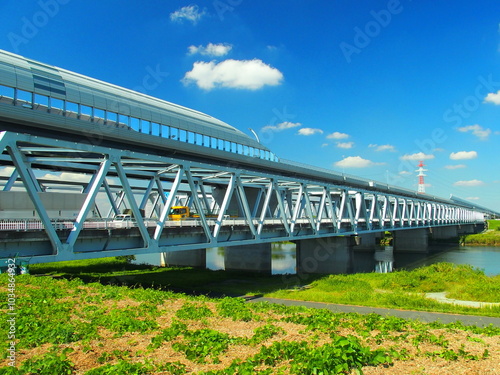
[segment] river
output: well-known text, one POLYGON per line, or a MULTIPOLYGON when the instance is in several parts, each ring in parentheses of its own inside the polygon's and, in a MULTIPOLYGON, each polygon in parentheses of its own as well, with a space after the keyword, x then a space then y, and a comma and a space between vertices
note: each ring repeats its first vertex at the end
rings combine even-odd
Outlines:
MULTIPOLYGON (((369 272, 377 271, 381 272, 400 269, 412 269, 440 262, 447 262, 457 264, 468 264, 476 268, 482 269, 489 276, 500 275, 500 247, 474 246, 458 246, 431 247, 427 253, 405 253, 393 252, 391 248, 381 248, 376 251, 354 251, 352 258, 352 269, 354 273, 369 272)), ((273 243, 272 248, 272 274, 296 274, 296 256, 295 245, 291 243, 273 243)), ((208 269, 217 270, 224 269, 224 248, 212 248, 206 250, 206 265, 208 269)), ((159 265, 159 254, 147 254, 138 257, 136 263, 145 263, 159 265)))
MULTIPOLYGON (((392 268, 396 270, 399 269, 412 269, 440 262, 447 262, 457 264, 468 264, 476 268, 484 270, 485 274, 489 276, 500 275, 500 247, 457 246, 435 247, 429 248, 429 253, 406 253, 392 252, 392 249, 386 249, 382 248, 377 251, 353 251, 353 272, 357 273, 362 272, 366 272, 381 271, 380 263, 375 259, 392 259, 392 268)), ((272 247, 272 274, 292 274, 296 272, 295 245, 290 243, 274 243, 272 247)), ((223 248, 214 248, 212 249, 207 249, 207 268, 215 270, 224 269, 224 252, 223 248)))

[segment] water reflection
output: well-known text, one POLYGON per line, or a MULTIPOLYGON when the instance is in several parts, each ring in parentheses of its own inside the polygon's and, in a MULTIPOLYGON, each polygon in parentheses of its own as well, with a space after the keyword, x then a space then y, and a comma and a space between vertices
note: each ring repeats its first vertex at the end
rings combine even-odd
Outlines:
POLYGON ((374 259, 376 263, 375 268, 375 272, 381 273, 385 273, 392 272, 393 268, 394 259, 393 246, 387 246, 382 249, 376 250, 374 255, 374 259))
MULTIPOLYGON (((296 274, 296 246, 292 243, 272 243, 272 274, 296 274)), ((206 254, 206 265, 208 269, 215 270, 224 270, 224 255, 225 251, 223 246, 215 248, 207 249, 206 254)))
MULTIPOLYGON (((457 264, 467 264, 484 271, 487 276, 500 275, 500 247, 478 247, 458 246, 430 248, 428 253, 416 253, 398 252, 389 246, 370 251, 353 251, 352 255, 353 273, 378 272, 389 272, 399 269, 412 269, 441 262, 447 262, 457 264)), ((296 274, 296 246, 292 243, 273 243, 272 248, 272 274, 296 274)), ((209 270, 224 270, 224 247, 207 249, 206 254, 206 265, 209 270)), ((160 258, 158 254, 147 254, 139 257, 137 263, 146 263, 158 265, 160 258)))

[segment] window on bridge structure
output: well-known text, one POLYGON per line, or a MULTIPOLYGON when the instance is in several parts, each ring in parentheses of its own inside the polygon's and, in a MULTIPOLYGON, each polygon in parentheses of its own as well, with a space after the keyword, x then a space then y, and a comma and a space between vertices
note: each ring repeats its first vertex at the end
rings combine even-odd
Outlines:
POLYGON ((14 98, 14 88, 6 86, 0 85, 0 100, 4 101, 3 99, 7 99, 5 101, 8 102, 12 102, 12 101, 14 98))
POLYGON ((180 129, 179 128, 178 140, 182 142, 186 142, 187 140, 187 134, 186 130, 180 129))
POLYGON ((191 132, 187 132, 187 142, 191 144, 195 144, 196 139, 195 134, 196 133, 191 132))
POLYGON ((217 138, 213 137, 210 137, 210 147, 214 149, 217 149, 218 145, 218 141, 217 138))
POLYGON ((104 123, 105 115, 105 111, 101 109, 95 108, 94 109, 94 121, 99 124, 103 124, 104 123))
POLYGON ((17 88, 15 93, 16 97, 16 103, 19 105, 26 106, 30 108, 32 107, 33 93, 26 91, 18 89, 17 88))
POLYGON ((129 125, 133 130, 138 131, 139 131, 140 120, 139 119, 134 117, 130 117, 130 123, 129 125))
POLYGON ((38 94, 34 94, 34 104, 36 105, 37 109, 41 107, 45 110, 48 110, 49 104, 49 100, 48 96, 38 94))
POLYGON ((142 133, 147 134, 151 134, 151 125, 150 121, 145 120, 141 120, 141 124, 140 128, 142 133))
POLYGON ((155 122, 152 122, 151 125, 151 132, 150 134, 157 136, 161 135, 160 134, 160 124, 155 122))
POLYGON ((63 110, 64 110, 64 101, 62 100, 50 97, 49 100, 49 105, 50 109, 63 110))
POLYGON ((93 116, 93 108, 85 105, 80 105, 80 118, 84 120, 91 120, 93 116))
POLYGON ((237 144, 237 149, 236 153, 241 154, 243 153, 243 145, 239 144, 237 144))
POLYGON ((117 113, 108 111, 106 113, 106 122, 111 125, 116 125, 118 117, 117 113))
POLYGON ((198 145, 203 145, 203 135, 201 134, 195 133, 195 144, 198 145))
POLYGON ((217 149, 222 150, 224 150, 224 141, 221 139, 217 139, 217 149))
POLYGON ((124 114, 119 114, 118 117, 119 122, 118 120, 120 126, 129 126, 129 116, 123 115, 124 114))
POLYGON ((250 147, 248 146, 244 146, 243 149, 243 155, 248 156, 249 156, 250 151, 250 147))
POLYGON ((210 137, 206 135, 202 135, 202 137, 203 139, 201 144, 206 147, 210 147, 210 137))
POLYGON ((170 132, 170 139, 177 140, 178 140, 179 136, 179 129, 177 128, 171 127, 170 132))
POLYGON ((165 138, 169 138, 170 136, 170 126, 161 124, 161 136, 165 138))
POLYGON ((66 116, 68 117, 77 118, 77 117, 79 113, 79 104, 67 101, 66 101, 66 116))

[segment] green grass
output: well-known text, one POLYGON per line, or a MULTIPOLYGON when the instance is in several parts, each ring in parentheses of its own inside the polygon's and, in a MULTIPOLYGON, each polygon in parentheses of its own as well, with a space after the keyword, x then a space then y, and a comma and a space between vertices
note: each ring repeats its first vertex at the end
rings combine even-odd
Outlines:
POLYGON ((496 307, 474 308, 440 303, 431 299, 425 298, 425 293, 436 292, 446 292, 448 297, 461 300, 488 302, 500 302, 500 276, 492 277, 485 276, 483 271, 464 265, 456 265, 449 263, 439 263, 409 271, 403 270, 387 274, 370 273, 347 275, 332 275, 326 276, 311 283, 308 288, 297 290, 285 289, 267 294, 271 297, 295 299, 307 301, 323 302, 392 308, 399 308, 416 310, 500 316, 500 306, 496 307))
POLYGON ((500 220, 488 220, 488 229, 493 230, 500 230, 500 220))
POLYGON ((403 270, 387 274, 371 273, 344 275, 303 275, 302 280, 293 275, 282 275, 266 276, 249 273, 202 270, 187 267, 181 268, 166 268, 129 264, 126 259, 107 258, 105 259, 32 265, 30 270, 31 274, 48 274, 69 279, 78 278, 87 282, 98 282, 105 284, 152 288, 190 293, 207 293, 218 296, 261 295, 271 297, 309 301, 417 310, 495 316, 500 316, 500 307, 472 308, 441 303, 425 297, 425 293, 436 292, 446 292, 449 298, 485 302, 500 302, 500 276, 488 277, 482 271, 466 265, 456 265, 449 263, 439 263, 409 271, 403 270))
POLYGON ((466 235, 462 237, 460 242, 465 245, 472 246, 500 246, 500 220, 488 220, 488 229, 481 233, 476 234, 466 235))
MULTIPOLYGON (((399 360, 433 361, 433 358, 443 358, 450 362, 464 360, 479 363, 488 358, 488 347, 484 340, 492 338, 492 348, 499 344, 500 329, 490 326, 485 328, 465 327, 459 323, 446 325, 437 323, 427 324, 389 316, 334 313, 325 309, 311 309, 264 303, 246 303, 241 299, 232 298, 212 299, 205 297, 192 297, 165 291, 88 283, 79 279, 69 280, 45 276, 21 275, 16 277, 16 347, 19 354, 16 368, 0 367, 0 374, 76 375, 137 374, 183 374, 196 367, 198 375, 235 374, 335 374, 360 373, 362 368, 368 366, 380 366, 380 370, 399 360), (458 330, 471 339, 459 348, 455 338, 458 330), (213 364, 221 363, 227 355, 232 359, 214 371, 213 364), (161 356, 164 351, 176 352, 175 362, 168 356, 161 356), (424 343, 433 343, 433 348, 420 348, 424 343)), ((349 290, 354 293, 357 288, 371 283, 367 280, 351 282, 349 276, 339 281, 328 279, 324 286, 349 290)), ((1 308, 7 309, 8 276, 3 273, 0 277, 1 308)), ((0 345, 4 361, 7 356, 7 340, 1 340, 0 345)), ((9 326, 3 323, 0 327, 0 337, 7 337, 9 326)))

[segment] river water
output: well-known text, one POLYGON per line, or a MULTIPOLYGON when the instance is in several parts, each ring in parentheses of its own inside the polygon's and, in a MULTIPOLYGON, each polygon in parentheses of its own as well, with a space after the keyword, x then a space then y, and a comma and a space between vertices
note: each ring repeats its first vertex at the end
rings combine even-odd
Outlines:
MULTIPOLYGON (((371 251, 354 251, 352 255, 352 269, 354 273, 369 272, 383 272, 400 269, 412 269, 441 262, 447 262, 457 264, 467 264, 484 271, 487 276, 500 275, 500 247, 485 247, 460 246, 450 246, 430 247, 428 253, 403 253, 395 252, 389 247, 371 251)), ((289 243, 273 243, 272 248, 272 274, 296 274, 296 255, 295 244, 289 243)), ((206 264, 208 269, 217 270, 224 269, 224 248, 211 248, 206 250, 206 264)), ((160 265, 160 254, 147 254, 137 257, 136 263, 146 263, 154 265, 160 265)))
MULTIPOLYGON (((430 247, 428 253, 405 253, 393 252, 391 248, 381 248, 376 251, 354 251, 352 266, 355 273, 364 272, 383 271, 387 269, 384 265, 390 262, 390 269, 412 269, 441 262, 447 262, 457 264, 467 264, 484 271, 487 276, 500 275, 500 247, 453 246, 430 247), (382 258, 387 262, 378 262, 382 258)), ((295 245, 287 243, 275 243, 272 247, 272 274, 296 274, 296 258, 295 245)), ((207 249, 207 268, 214 270, 224 269, 224 248, 219 248, 207 249)))

